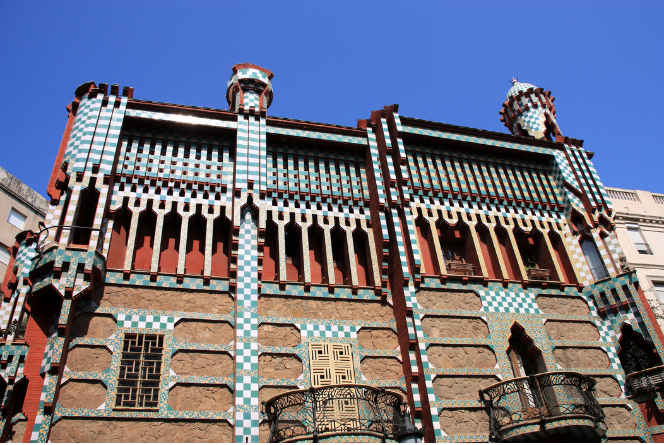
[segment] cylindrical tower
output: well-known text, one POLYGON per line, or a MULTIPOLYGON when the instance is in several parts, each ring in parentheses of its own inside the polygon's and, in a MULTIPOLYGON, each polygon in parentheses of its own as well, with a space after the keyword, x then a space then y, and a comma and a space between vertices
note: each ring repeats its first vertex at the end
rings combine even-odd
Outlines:
POLYGON ((271 80, 273 77, 273 73, 266 69, 250 63, 243 63, 232 66, 233 73, 227 83, 227 88, 226 97, 229 104, 229 109, 235 112, 242 110, 249 112, 253 112, 266 111, 272 102, 273 94, 271 80))
POLYGON ((513 85, 508 92, 506 99, 500 112, 501 120, 513 135, 530 136, 540 139, 546 139, 555 140, 556 136, 562 135, 557 123, 554 102, 555 98, 551 96, 551 92, 527 83, 521 83, 513 79, 513 85))

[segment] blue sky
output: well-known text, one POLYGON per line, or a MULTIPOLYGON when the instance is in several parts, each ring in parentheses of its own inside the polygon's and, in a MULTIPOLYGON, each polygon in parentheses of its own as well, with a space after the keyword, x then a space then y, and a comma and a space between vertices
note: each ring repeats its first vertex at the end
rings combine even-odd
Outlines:
POLYGON ((168 1, 98 2, 89 1, 0 1, 0 165, 44 195, 66 122, 65 106, 72 101, 75 88, 87 80, 135 87, 134 98, 226 109, 225 88, 233 63, 251 62, 273 70, 275 93, 270 115, 352 126, 386 104, 399 103, 401 115, 506 133, 498 114, 513 76, 550 91, 556 98, 557 119, 564 135, 585 140, 585 148, 596 153, 593 161, 605 185, 664 193, 660 106, 664 98, 664 2, 555 1, 527 2, 494 1, 366 2, 319 1, 301 2, 239 2, 168 1))

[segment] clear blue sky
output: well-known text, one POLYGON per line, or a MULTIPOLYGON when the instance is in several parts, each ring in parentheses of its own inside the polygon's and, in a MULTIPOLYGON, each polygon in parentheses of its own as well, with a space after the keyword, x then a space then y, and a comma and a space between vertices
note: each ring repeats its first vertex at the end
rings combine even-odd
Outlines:
POLYGON ((496 1, 364 2, 319 1, 302 2, 182 1, 93 2, 89 1, 0 1, 0 165, 43 195, 66 123, 65 105, 72 101, 75 87, 88 80, 135 87, 134 98, 226 109, 225 88, 233 63, 252 62, 274 71, 274 96, 269 115, 355 126, 357 118, 368 118, 371 110, 398 102, 401 115, 506 133, 498 114, 513 76, 551 91, 556 98, 558 122, 564 135, 585 140, 585 148, 596 153, 593 161, 605 185, 664 193, 661 107, 664 102, 664 2, 557 1, 523 2, 496 1))

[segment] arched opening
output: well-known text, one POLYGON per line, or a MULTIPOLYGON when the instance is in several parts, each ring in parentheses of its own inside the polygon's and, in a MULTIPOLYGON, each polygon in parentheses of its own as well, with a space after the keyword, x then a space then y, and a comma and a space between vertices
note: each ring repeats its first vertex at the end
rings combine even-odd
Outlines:
POLYGON ((577 285, 578 283, 575 272, 564 245, 564 242, 561 235, 551 229, 548 234, 555 255, 559 265, 561 265, 561 269, 565 283, 577 285))
POLYGON ((149 209, 142 212, 139 217, 134 250, 132 269, 149 271, 151 267, 157 218, 155 214, 149 209))
MULTIPOLYGON (((543 373, 547 371, 541 350, 535 345, 531 337, 527 335, 523 327, 516 322, 511 328, 511 335, 508 341, 507 355, 514 378, 523 378, 543 373)), ((544 405, 545 409, 552 406, 557 406, 557 403, 541 403, 545 401, 551 402, 555 401, 555 394, 552 387, 544 388, 539 388, 537 379, 528 379, 518 386, 518 393, 520 404, 520 410, 524 420, 533 419, 541 417, 538 405, 544 405), (541 402, 537 404, 536 398, 541 402)))
POLYGON ((618 356, 624 371, 626 375, 636 372, 641 371, 662 365, 662 362, 653 343, 647 340, 639 333, 628 323, 623 323, 619 343, 618 356))
POLYGON ((358 282, 358 286, 373 286, 372 262, 371 260, 367 234, 362 229, 356 229, 353 233, 353 239, 356 267, 358 282))
POLYGON ((446 266, 448 275, 458 275, 469 276, 478 275, 482 273, 481 267, 475 246, 468 225, 462 221, 458 221, 455 225, 450 225, 446 221, 442 221, 439 225, 438 232, 441 248, 446 266))
POLYGON ((418 218, 415 224, 420 248, 420 254, 425 273, 425 275, 440 275, 440 267, 439 265, 432 233, 431 228, 427 220, 423 218, 418 218))
POLYGON ((529 233, 518 227, 514 229, 514 235, 521 258, 529 280, 544 281, 560 281, 552 258, 550 254, 542 233, 536 229, 532 229, 529 233))
POLYGON ((205 262, 205 250, 207 222, 206 217, 198 212, 190 216, 188 226, 187 242, 185 262, 185 273, 193 275, 202 275, 204 270, 205 262))
POLYGON ((609 276, 608 272, 593 240, 590 236, 585 235, 580 238, 580 245, 589 268, 594 280, 597 281, 608 277, 609 276))
POLYGON ((266 225, 263 262, 262 275, 262 280, 272 281, 277 279, 278 249, 278 232, 276 224, 269 220, 266 225))
POLYGON ((95 215, 99 198, 99 192, 94 188, 94 184, 91 180, 89 187, 81 191, 78 202, 78 208, 75 220, 73 225, 81 227, 73 229, 70 244, 87 246, 90 242, 91 230, 94 224, 95 215))
POLYGON ((173 208, 164 218, 160 251, 160 257, 159 268, 160 272, 173 274, 177 272, 179 254, 180 238, 181 225, 182 219, 173 208))
POLYGON ((508 275, 507 279, 514 281, 521 281, 522 279, 521 274, 512 243, 510 239, 509 234, 506 228, 502 226, 496 226, 496 233, 505 267, 508 275))
POLYGON ((499 262, 489 228, 485 225, 479 222, 476 227, 480 247, 487 271, 489 279, 502 279, 502 274, 499 262))
POLYGON ((301 230, 299 226, 293 222, 285 225, 284 229, 285 235, 285 250, 286 272, 286 281, 302 282, 303 269, 302 258, 302 239, 301 230))
POLYGON ((346 232, 338 226, 335 226, 331 231, 330 235, 331 239, 333 259, 333 267, 335 275, 335 284, 350 284, 350 278, 347 243, 346 238, 346 232))
POLYGON ((309 258, 310 262, 311 284, 322 284, 327 283, 327 276, 326 259, 324 253, 324 239, 322 229, 316 225, 312 225, 308 230, 309 258))
POLYGON ((211 271, 211 276, 220 277, 229 277, 230 239, 230 221, 224 216, 220 216, 214 220, 213 229, 212 250, 211 271))
POLYGON ((114 213, 114 219, 107 260, 107 268, 112 269, 123 269, 125 259, 128 240, 128 235, 130 231, 132 215, 132 211, 125 207, 122 207, 114 213))

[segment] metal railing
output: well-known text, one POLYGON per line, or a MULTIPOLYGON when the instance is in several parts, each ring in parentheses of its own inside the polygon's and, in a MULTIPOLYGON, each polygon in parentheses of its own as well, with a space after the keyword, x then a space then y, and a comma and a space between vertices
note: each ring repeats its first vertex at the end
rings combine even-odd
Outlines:
POLYGON ((596 382, 593 378, 572 372, 550 372, 504 381, 479 391, 480 398, 487 408, 490 421, 490 434, 492 439, 500 440, 505 430, 523 424, 533 422, 541 422, 547 418, 564 417, 582 417, 591 418, 596 424, 603 421, 604 414, 593 393, 596 382))
POLYGON ((664 366, 657 366, 652 368, 626 375, 626 380, 631 387, 635 394, 648 393, 654 394, 658 390, 664 388, 664 366))
POLYGON ((652 196, 655 202, 655 203, 660 204, 664 204, 664 195, 655 195, 653 194, 652 196))
POLYGON ((277 396, 265 402, 264 408, 270 424, 270 434, 268 442, 289 442, 301 440, 312 440, 316 442, 320 437, 342 434, 364 434, 382 437, 383 441, 396 438, 400 433, 403 417, 401 396, 396 393, 380 388, 363 385, 334 385, 291 391, 277 396))
POLYGON ((648 244, 644 243, 634 243, 637 250, 640 254, 652 255, 652 252, 648 244))

